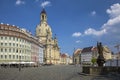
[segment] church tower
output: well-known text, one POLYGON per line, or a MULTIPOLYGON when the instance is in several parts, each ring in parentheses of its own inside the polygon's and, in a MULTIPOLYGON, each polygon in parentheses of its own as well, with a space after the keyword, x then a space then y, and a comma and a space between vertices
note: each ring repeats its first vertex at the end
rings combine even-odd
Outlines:
POLYGON ((43 9, 40 16, 41 22, 42 23, 46 23, 47 21, 47 15, 45 9, 43 9))
POLYGON ((50 26, 48 25, 47 20, 47 15, 45 9, 43 9, 40 14, 40 24, 37 25, 36 30, 36 37, 40 40, 38 41, 44 45, 44 50, 45 48, 44 53, 44 63, 49 64, 59 64, 60 62, 60 52, 58 44, 57 39, 52 37, 52 31, 50 26))
POLYGON ((42 42, 44 45, 46 42, 47 38, 51 39, 52 37, 52 32, 50 27, 47 22, 47 15, 45 9, 43 9, 40 14, 40 18, 41 20, 39 25, 37 25, 36 32, 36 37, 38 37, 40 42, 42 42))

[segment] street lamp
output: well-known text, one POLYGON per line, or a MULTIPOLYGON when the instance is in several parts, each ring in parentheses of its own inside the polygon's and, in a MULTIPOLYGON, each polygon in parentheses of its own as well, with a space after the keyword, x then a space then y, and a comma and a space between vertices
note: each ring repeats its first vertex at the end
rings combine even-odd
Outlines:
POLYGON ((116 61, 117 65, 116 63, 117 67, 118 69, 118 56, 116 61))
POLYGON ((21 71, 21 57, 19 55, 19 71, 21 71))
MULTIPOLYGON (((19 53, 19 71, 21 71, 21 61, 20 50, 19 53)), ((20 48, 20 31, 19 34, 19 47, 17 48, 20 48)))
POLYGON ((51 43, 50 45, 50 49, 49 50, 50 54, 49 58, 50 56, 50 65, 51 63, 51 58, 52 60, 51 55, 51 43))

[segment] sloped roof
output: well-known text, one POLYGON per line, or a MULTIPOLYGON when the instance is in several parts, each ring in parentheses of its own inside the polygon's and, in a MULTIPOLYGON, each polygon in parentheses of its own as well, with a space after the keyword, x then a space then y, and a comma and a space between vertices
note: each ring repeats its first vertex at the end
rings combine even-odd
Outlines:
POLYGON ((93 51, 97 51, 97 47, 93 47, 92 50, 93 51))
POLYGON ((81 53, 82 49, 77 49, 74 53, 74 55, 77 55, 81 53))
POLYGON ((84 48, 83 49, 81 52, 81 53, 90 52, 92 51, 93 46, 88 47, 84 48))
POLYGON ((103 51, 107 53, 111 53, 110 49, 106 46, 103 46, 103 51))
POLYGON ((61 57, 67 57, 67 55, 65 54, 61 54, 61 57))

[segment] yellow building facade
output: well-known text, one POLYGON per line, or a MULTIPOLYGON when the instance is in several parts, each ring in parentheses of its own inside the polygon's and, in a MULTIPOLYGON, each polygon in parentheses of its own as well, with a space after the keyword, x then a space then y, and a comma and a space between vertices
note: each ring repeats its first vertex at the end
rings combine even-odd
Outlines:
POLYGON ((107 46, 103 46, 103 55, 106 61, 107 60, 112 59, 112 53, 108 47, 107 46))
POLYGON ((52 31, 50 26, 48 25, 47 20, 47 15, 45 10, 43 9, 40 15, 40 20, 41 18, 40 24, 37 25, 36 30, 36 37, 39 38, 39 42, 43 44, 44 46, 44 63, 47 64, 59 64, 60 62, 60 49, 58 45, 58 41, 55 35, 54 39, 52 36, 52 31))

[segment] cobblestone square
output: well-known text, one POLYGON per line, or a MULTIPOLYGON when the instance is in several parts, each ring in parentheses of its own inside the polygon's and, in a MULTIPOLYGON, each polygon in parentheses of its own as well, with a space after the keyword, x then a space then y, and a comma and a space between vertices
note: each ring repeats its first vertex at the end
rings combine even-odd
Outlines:
POLYGON ((18 68, 0 68, 0 80, 120 80, 120 77, 115 75, 108 75, 104 76, 96 75, 89 75, 81 73, 82 70, 81 67, 72 65, 58 65, 54 66, 46 66, 36 67, 26 68, 22 68, 20 72, 18 68))

